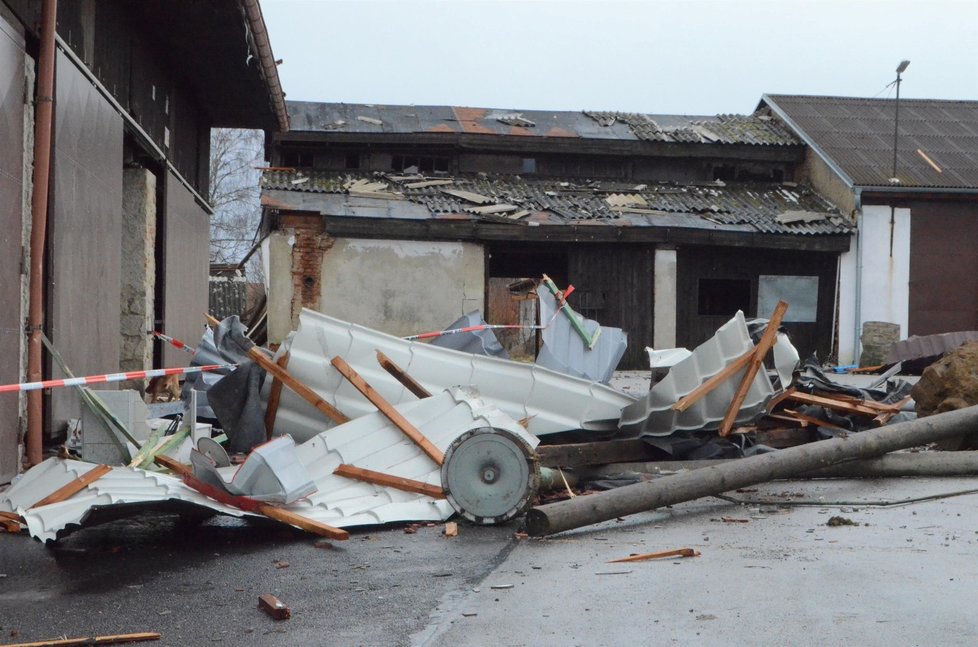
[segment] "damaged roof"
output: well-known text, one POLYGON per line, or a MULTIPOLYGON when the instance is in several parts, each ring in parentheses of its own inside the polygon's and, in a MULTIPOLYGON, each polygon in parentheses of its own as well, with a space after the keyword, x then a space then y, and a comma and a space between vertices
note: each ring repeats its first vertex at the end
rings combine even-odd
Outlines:
POLYGON ((329 132, 383 135, 433 133, 599 139, 612 140, 781 146, 800 146, 802 141, 779 121, 763 114, 744 115, 694 116, 658 115, 601 111, 550 111, 460 107, 327 103, 287 101, 292 132, 329 132))
POLYGON ((479 174, 450 177, 295 170, 268 170, 262 176, 263 206, 275 209, 319 212, 329 216, 372 217, 399 219, 464 219, 511 223, 515 227, 538 225, 607 225, 621 227, 697 227, 766 234, 829 235, 847 234, 853 231, 853 223, 811 189, 793 184, 711 182, 698 184, 640 184, 603 180, 526 179, 519 176, 494 176, 479 174))
MULTIPOLYGON (((788 124, 817 152, 841 173, 850 185, 867 187, 892 186, 895 107, 895 100, 820 96, 764 95, 760 106, 767 106, 788 124)), ((900 99, 897 177, 901 187, 931 188, 978 189, 978 101, 958 101, 919 99, 900 99)))

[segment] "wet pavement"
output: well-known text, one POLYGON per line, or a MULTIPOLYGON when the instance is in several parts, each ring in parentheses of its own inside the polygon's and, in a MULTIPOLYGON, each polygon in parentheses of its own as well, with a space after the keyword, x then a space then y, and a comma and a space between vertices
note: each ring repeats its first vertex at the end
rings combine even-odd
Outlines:
POLYGON ((123 520, 77 531, 55 545, 46 546, 26 535, 0 535, 0 644, 56 638, 155 631, 164 634, 158 645, 408 645, 412 634, 423 629, 438 602, 478 584, 512 549, 515 526, 491 527, 462 526, 458 537, 444 538, 441 524, 406 534, 403 527, 357 530, 346 542, 324 541, 279 525, 217 517, 201 523, 187 522, 169 514, 123 520), (291 620, 275 621, 257 609, 258 595, 271 592, 292 609, 291 620))

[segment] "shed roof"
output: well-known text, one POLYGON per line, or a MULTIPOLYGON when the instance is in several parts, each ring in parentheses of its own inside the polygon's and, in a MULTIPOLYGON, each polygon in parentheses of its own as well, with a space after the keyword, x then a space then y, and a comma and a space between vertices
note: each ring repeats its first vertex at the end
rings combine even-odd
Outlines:
POLYGON ((465 134, 694 143, 739 144, 774 146, 798 146, 803 142, 777 120, 761 114, 749 115, 688 116, 589 111, 549 111, 441 106, 385 105, 288 101, 292 132, 351 133, 370 135, 416 134, 421 133, 465 134))
POLYGON ((978 101, 956 101, 921 99, 900 99, 897 173, 898 183, 892 183, 895 112, 895 100, 840 97, 785 95, 764 95, 761 102, 783 119, 814 149, 836 168, 850 185, 865 187, 893 186, 941 189, 978 189, 978 101))
POLYGON ((603 180, 528 179, 517 176, 492 176, 481 174, 450 177, 287 170, 271 170, 262 174, 263 204, 275 208, 314 211, 333 216, 370 217, 417 220, 462 219, 512 223, 514 227, 538 225, 599 225, 622 227, 672 227, 705 228, 752 233, 807 235, 835 235, 851 233, 853 224, 813 190, 793 184, 776 185, 756 183, 640 184, 603 180))

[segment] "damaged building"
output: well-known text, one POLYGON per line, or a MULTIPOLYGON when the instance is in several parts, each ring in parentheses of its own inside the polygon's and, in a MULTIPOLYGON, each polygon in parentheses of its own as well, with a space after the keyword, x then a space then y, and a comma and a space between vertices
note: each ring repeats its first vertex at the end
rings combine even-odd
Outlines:
POLYGON ((841 258, 839 305, 839 363, 856 363, 860 358, 860 342, 866 322, 885 322, 893 327, 892 341, 918 336, 978 330, 978 252, 973 244, 978 231, 978 102, 919 99, 901 99, 898 125, 895 100, 821 96, 764 95, 758 110, 780 121, 808 144, 805 160, 799 169, 802 177, 858 224, 858 232, 841 258))
MULTIPOLYGON (((209 219, 208 174, 211 127, 283 130, 288 127, 283 95, 258 3, 254 0, 149 2, 60 0, 3 0, 0 4, 0 174, 0 272, 4 275, 0 339, 6 351, 0 365, 0 383, 14 383, 66 375, 47 353, 33 366, 26 353, 25 320, 31 331, 42 331, 76 375, 186 365, 188 355, 152 344, 151 329, 190 339, 199 337, 202 313, 207 308, 209 219), (52 126, 41 128, 52 144, 36 156, 35 131, 43 105, 53 105, 52 126), (35 278, 39 310, 28 306, 29 269, 34 261, 44 274, 35 278), (32 233, 46 232, 33 255, 29 243, 32 233), (41 86, 45 78, 54 79, 51 95, 41 86)), ((0 484, 18 472, 19 439, 29 418, 28 455, 32 462, 40 462, 41 442, 62 432, 68 419, 80 417, 79 393, 70 388, 48 392, 26 416, 23 397, 7 396, 0 400, 0 484)))
POLYGON ((850 245, 853 222, 818 194, 797 181, 806 156, 806 143, 780 122, 766 115, 695 117, 604 112, 509 111, 441 106, 398 106, 289 102, 291 130, 273 135, 272 165, 261 180, 269 282, 268 341, 278 343, 294 327, 302 307, 401 336, 439 329, 466 313, 480 309, 491 324, 534 324, 534 311, 508 288, 519 278, 548 274, 560 286, 576 286, 568 301, 582 315, 627 331, 628 347, 619 369, 647 368, 646 348, 695 347, 740 309, 749 316, 768 316, 781 298, 793 304, 785 324, 800 352, 826 357, 832 349, 838 261, 850 245))

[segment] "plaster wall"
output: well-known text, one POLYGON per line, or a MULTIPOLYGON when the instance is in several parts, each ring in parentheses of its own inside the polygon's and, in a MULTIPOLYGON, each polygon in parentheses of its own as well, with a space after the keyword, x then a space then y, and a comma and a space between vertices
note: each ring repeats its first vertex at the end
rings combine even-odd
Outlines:
POLYGON ((839 364, 857 363, 861 349, 858 341, 863 323, 869 321, 879 321, 899 324, 901 339, 908 335, 909 308, 910 240, 911 210, 880 205, 864 207, 862 211, 858 246, 854 237, 849 251, 842 254, 840 267, 839 312, 839 364))
POLYGON ((470 243, 353 239, 337 239, 332 247, 323 255, 320 308, 323 313, 399 336, 403 336, 443 328, 468 311, 485 309, 485 256, 482 246, 470 243))
POLYGON ((677 253, 675 249, 666 249, 656 248, 654 259, 654 331, 653 344, 656 349, 672 348, 676 346, 677 276, 677 253))

